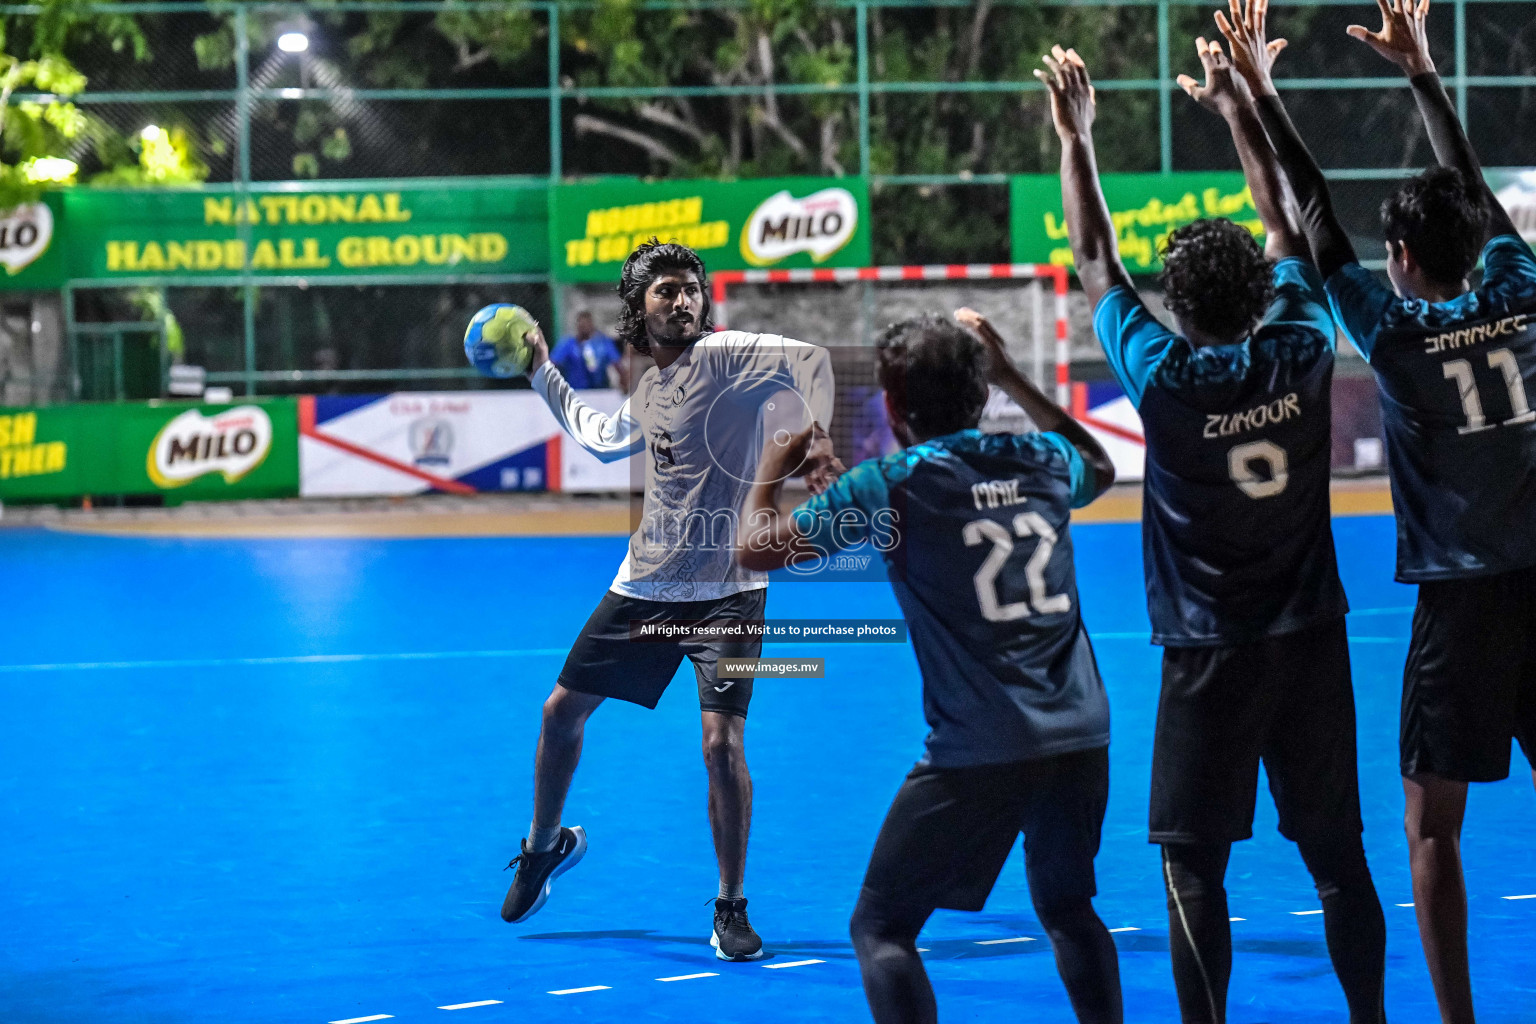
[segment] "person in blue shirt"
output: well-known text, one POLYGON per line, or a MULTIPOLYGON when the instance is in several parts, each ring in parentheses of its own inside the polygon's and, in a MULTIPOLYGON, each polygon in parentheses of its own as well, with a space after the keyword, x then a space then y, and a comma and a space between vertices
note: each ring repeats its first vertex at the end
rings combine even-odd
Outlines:
POLYGON ((1080 57, 1057 46, 1040 76, 1048 86, 1062 151, 1062 192, 1076 270, 1094 310, 1094 328, 1115 374, 1142 416, 1147 445, 1143 514, 1144 565, 1153 642, 1165 647, 1152 768, 1150 840, 1161 845, 1170 919, 1170 955, 1184 1022, 1224 1022, 1232 943, 1224 880, 1231 844, 1251 836, 1260 761, 1265 765, 1283 834, 1295 842, 1321 896, 1331 958, 1355 1024, 1384 1020, 1385 923, 1362 846, 1353 694, 1345 626, 1346 600, 1337 572, 1330 520, 1330 389, 1335 337, 1323 290, 1248 90, 1219 45, 1196 44, 1207 82, 1179 77, 1187 93, 1226 119, 1267 236, 1263 251, 1247 229, 1227 220, 1200 220, 1172 231, 1163 254, 1165 302, 1178 330, 1161 325, 1140 300, 1118 256, 1116 233, 1099 186, 1092 144, 1093 90, 1080 57))
POLYGON ((957 313, 976 333, 931 314, 893 325, 877 341, 877 370, 890 422, 903 449, 859 464, 786 517, 778 511, 780 484, 803 460, 810 433, 768 446, 743 508, 741 565, 764 571, 867 542, 880 553, 906 620, 922 681, 927 751, 899 790, 878 835, 850 927, 871 1011, 878 1024, 930 1024, 938 1019, 935 998, 914 942, 934 909, 981 910, 1020 831, 1031 897, 1080 1021, 1119 1024, 1123 1017, 1117 955, 1110 935, 1093 909, 1094 866, 1108 793, 1109 707, 1077 600, 1069 510, 1088 504, 1113 482, 1113 465, 1090 434, 1046 398, 1013 367, 996 332, 977 313, 957 313), (990 379, 1018 402, 1042 432, 989 436, 978 429, 990 379))
POLYGON ((1270 67, 1285 42, 1266 40, 1265 0, 1250 0, 1230 21, 1218 15, 1296 196, 1336 320, 1374 370, 1380 396, 1398 540, 1397 580, 1419 585, 1401 704, 1400 751, 1416 915, 1442 1018, 1457 1024, 1474 1020, 1466 935, 1467 907, 1459 850, 1468 783, 1504 779, 1510 771, 1512 737, 1536 766, 1536 417, 1529 398, 1536 386, 1536 259, 1485 182, 1478 161, 1435 70, 1427 40, 1428 0, 1378 0, 1384 22, 1378 32, 1352 25, 1347 32, 1396 64, 1408 78, 1439 165, 1402 183, 1382 205, 1389 289, 1361 266, 1332 209, 1325 180, 1285 112, 1271 78, 1270 67), (1468 283, 1481 254, 1484 270, 1479 286, 1468 283))
POLYGON ((616 385, 627 391, 628 386, 624 363, 617 346, 612 338, 596 330, 592 313, 582 310, 576 317, 574 334, 562 338, 552 351, 549 357, 572 387, 578 389, 610 388, 616 385))

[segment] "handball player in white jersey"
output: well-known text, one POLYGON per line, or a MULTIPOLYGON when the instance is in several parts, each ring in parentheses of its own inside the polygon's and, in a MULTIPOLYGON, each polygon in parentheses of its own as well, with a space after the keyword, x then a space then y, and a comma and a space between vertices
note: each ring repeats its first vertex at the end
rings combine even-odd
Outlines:
POLYGON ((738 512, 753 481, 766 438, 789 437, 815 423, 815 440, 802 470, 812 491, 819 494, 842 470, 824 430, 833 412, 833 379, 829 355, 821 348, 777 336, 713 330, 706 269, 692 249, 651 240, 627 259, 618 288, 623 304, 618 338, 655 359, 619 412, 609 417, 584 404, 548 358, 545 341, 536 331, 528 336, 535 348, 530 379, 568 435, 600 459, 610 462, 647 451, 642 519, 613 582, 578 637, 544 708, 535 766, 534 813, 501 914, 506 921, 522 922, 543 906, 553 880, 578 863, 587 848, 583 829, 561 826, 562 809, 579 759, 586 719, 610 696, 653 709, 686 655, 692 663, 698 687, 709 788, 709 817, 720 870, 712 942, 719 960, 752 961, 763 956, 763 945, 747 919, 743 883, 753 792, 742 745, 753 680, 719 679, 716 670, 720 657, 757 657, 762 639, 712 639, 685 634, 663 642, 631 639, 631 631, 653 623, 763 619, 767 577, 735 563, 738 512))

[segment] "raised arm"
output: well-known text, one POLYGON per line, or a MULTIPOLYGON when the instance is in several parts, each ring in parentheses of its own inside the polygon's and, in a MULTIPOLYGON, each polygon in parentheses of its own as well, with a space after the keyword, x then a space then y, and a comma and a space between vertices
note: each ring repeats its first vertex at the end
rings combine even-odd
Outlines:
POLYGON ((1188 75, 1177 76, 1179 85, 1202 106, 1215 112, 1225 120, 1233 139, 1253 201, 1266 232, 1265 251, 1273 259, 1294 258, 1311 259, 1311 252, 1291 202, 1275 151, 1261 122, 1249 88, 1217 41, 1211 44, 1202 37, 1196 39, 1196 51, 1207 77, 1204 86, 1188 75))
MULTIPOLYGON (((757 571, 769 571, 830 554, 832 550, 857 543, 866 531, 857 528, 851 531, 824 531, 818 543, 813 543, 802 530, 797 515, 782 515, 779 506, 783 483, 786 478, 808 471, 818 429, 813 425, 784 442, 772 437, 765 446, 754 481, 746 497, 741 511, 743 528, 738 532, 741 544, 735 556, 739 565, 757 571), (837 540, 848 532, 846 545, 837 540)), ((828 501, 834 490, 843 489, 843 505, 849 497, 847 476, 842 476, 823 491, 821 501, 828 501)))
POLYGON ((632 413, 627 399, 614 416, 607 416, 583 402, 549 358, 547 345, 540 329, 536 328, 525 337, 533 344, 534 353, 530 368, 530 381, 533 388, 545 401, 561 428, 580 446, 603 462, 614 462, 644 450, 644 435, 632 413))
POLYGON ((814 430, 802 473, 812 494, 821 494, 845 469, 836 456, 826 429, 831 424, 835 403, 835 383, 830 353, 822 347, 778 336, 725 332, 699 344, 707 346, 706 354, 712 361, 714 371, 732 392, 753 403, 764 403, 765 437, 774 438, 783 428, 796 433, 805 426, 798 413, 807 409, 814 430), (768 402, 769 397, 781 391, 793 391, 801 401, 793 404, 768 402), (768 405, 784 406, 770 411, 768 405))
POLYGON ((989 352, 989 380, 1018 404, 1040 431, 1060 434, 1075 448, 1094 473, 1094 496, 1101 494, 1115 482, 1115 468, 1106 451, 1090 432, 1052 401, 1018 370, 1007 356, 1005 342, 993 326, 984 316, 969 308, 961 308, 954 313, 956 320, 979 336, 989 352))
POLYGON ((1350 25, 1346 31, 1351 37, 1366 43, 1379 54, 1399 67, 1409 79, 1437 161, 1441 165, 1458 170, 1468 182, 1481 187, 1489 212, 1489 237, 1518 233, 1511 219, 1483 178, 1480 164, 1430 56, 1427 28, 1428 0, 1377 0, 1383 21, 1381 29, 1373 33, 1361 25, 1350 25))
POLYGON ((1074 50, 1053 46, 1051 54, 1043 57, 1049 71, 1035 70, 1034 75, 1044 83, 1050 95, 1052 118, 1062 146, 1060 169, 1064 214, 1068 227, 1076 272, 1092 308, 1106 292, 1120 283, 1130 287, 1131 281, 1119 257, 1115 230, 1099 181, 1091 129, 1095 111, 1095 95, 1085 66, 1074 50))
POLYGON ((1301 222, 1320 274, 1325 280, 1346 264, 1357 262, 1356 253, 1333 209, 1326 180, 1286 112, 1270 75, 1273 63, 1286 44, 1285 39, 1267 40, 1266 31, 1268 0, 1229 0, 1231 18, 1217 11, 1217 26, 1228 41, 1233 65, 1245 79, 1255 99, 1257 110, 1298 206, 1301 222))

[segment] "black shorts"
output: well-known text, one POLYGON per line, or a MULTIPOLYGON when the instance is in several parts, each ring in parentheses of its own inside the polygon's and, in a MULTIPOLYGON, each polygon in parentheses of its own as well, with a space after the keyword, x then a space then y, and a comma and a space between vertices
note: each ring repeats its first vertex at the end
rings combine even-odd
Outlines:
POLYGON ((631 623, 694 620, 731 620, 762 622, 766 600, 766 587, 712 600, 685 602, 646 601, 608 591, 588 620, 566 660, 557 682, 567 689, 601 697, 620 699, 654 709, 685 656, 694 663, 701 710, 746 717, 752 693, 752 679, 718 679, 716 671, 719 658, 756 658, 761 654, 762 640, 631 640, 631 623))
POLYGON ((1295 842, 1327 842, 1362 832, 1358 785, 1355 713, 1345 621, 1342 617, 1295 633, 1227 647, 1165 648, 1153 757, 1149 838, 1153 843, 1234 842, 1251 837, 1259 766, 1262 759, 1279 815, 1279 832, 1295 842))
POLYGON ((1107 746, 1034 760, 968 768, 915 767, 897 793, 878 835, 863 884, 866 895, 876 896, 882 906, 977 911, 982 910, 1019 833, 1023 833, 1027 876, 1032 898, 1040 905, 1092 897, 1096 892, 1094 866, 1108 795, 1107 746))
POLYGON ((1536 568, 1486 577, 1422 583, 1412 625, 1412 638, 1405 668, 1400 723, 1400 767, 1403 775, 1429 774, 1451 780, 1469 782, 1499 781, 1509 775, 1512 737, 1518 739, 1527 759, 1536 767, 1536 568))

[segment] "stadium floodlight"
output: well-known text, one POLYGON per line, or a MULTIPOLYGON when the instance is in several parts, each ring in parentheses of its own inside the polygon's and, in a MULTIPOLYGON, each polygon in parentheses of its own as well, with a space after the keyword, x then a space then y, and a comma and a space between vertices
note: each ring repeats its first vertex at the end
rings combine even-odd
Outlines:
POLYGON ((301 31, 285 31, 277 39, 278 48, 284 52, 293 53, 301 53, 307 51, 309 47, 309 38, 307 34, 301 31))
POLYGON ((154 141, 162 137, 163 131, 158 125, 150 124, 141 129, 140 135, 144 141, 154 141))

